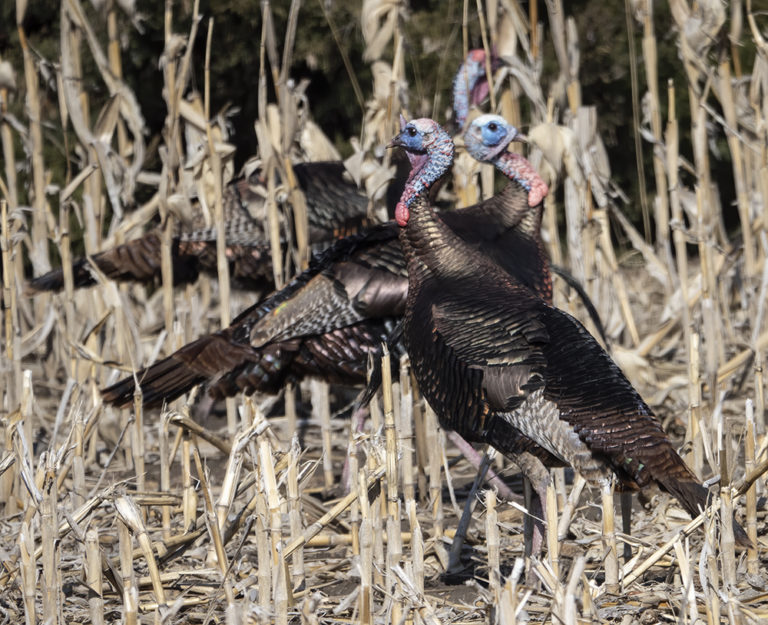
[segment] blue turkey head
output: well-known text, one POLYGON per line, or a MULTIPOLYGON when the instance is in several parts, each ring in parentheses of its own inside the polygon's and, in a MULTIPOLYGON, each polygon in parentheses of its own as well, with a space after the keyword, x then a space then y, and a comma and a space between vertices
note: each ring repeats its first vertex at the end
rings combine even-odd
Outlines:
POLYGON ((483 162, 494 160, 501 152, 505 151, 511 141, 525 141, 525 137, 521 135, 516 127, 508 123, 502 116, 487 114, 474 119, 465 133, 464 138, 465 147, 472 157, 483 162))
POLYGON ((388 147, 402 146, 407 153, 412 169, 400 200, 395 208, 395 219, 400 226, 404 226, 408 223, 410 203, 417 197, 428 190, 430 186, 445 174, 453 163, 454 153, 454 145, 450 136, 434 120, 423 118, 408 121, 401 116, 400 123, 401 131, 390 143, 388 147))
POLYGON ((408 154, 422 154, 426 152, 430 143, 430 137, 439 127, 433 120, 424 118, 407 121, 402 115, 400 118, 400 133, 390 142, 390 147, 395 146, 399 146, 404 148, 408 154))
MULTIPOLYGON (((410 179, 420 173, 429 161, 426 153, 445 141, 446 135, 442 128, 433 120, 426 118, 420 118, 408 121, 401 115, 400 120, 400 132, 390 143, 388 147, 394 147, 398 146, 404 148, 409 159, 412 169, 410 179)), ((451 150, 453 146, 451 141, 451 150)))

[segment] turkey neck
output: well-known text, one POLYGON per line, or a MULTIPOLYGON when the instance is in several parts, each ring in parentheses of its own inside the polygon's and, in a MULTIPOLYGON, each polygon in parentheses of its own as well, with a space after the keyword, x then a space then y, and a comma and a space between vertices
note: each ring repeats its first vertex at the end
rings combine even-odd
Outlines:
MULTIPOLYGON (((528 192, 517 179, 511 178, 501 191, 495 195, 468 209, 476 215, 476 227, 482 227, 484 222, 496 229, 505 228, 516 228, 522 234, 532 239, 538 239, 542 217, 543 203, 531 208, 527 201, 528 192)), ((450 211, 441 212, 440 218, 450 215, 450 211)), ((450 223, 451 217, 449 216, 445 219, 450 223)))
MULTIPOLYGON (((424 175, 414 175, 403 197, 409 203, 409 218, 406 226, 400 228, 399 236, 411 278, 421 278, 427 270, 435 276, 459 276, 469 268, 477 268, 478 262, 483 265, 488 264, 484 259, 439 218, 427 200, 428 191, 434 178, 440 177, 434 172, 435 167, 427 167, 431 174, 428 180, 424 180, 424 175), (469 256, 473 260, 467 263, 469 256)), ((527 190, 520 176, 520 156, 512 153, 504 152, 491 162, 508 178, 509 182, 502 192, 477 207, 499 226, 510 227, 519 226, 522 233, 538 242, 537 234, 542 221, 542 204, 530 208, 527 202, 527 190)))
POLYGON ((480 74, 472 67, 465 62, 460 66, 459 70, 454 79, 453 90, 454 115, 457 126, 461 129, 464 125, 469 111, 471 92, 475 84, 484 74, 480 74))
POLYGON ((425 195, 420 194, 411 203, 409 207, 410 215, 406 226, 400 228, 399 237, 408 268, 409 280, 409 294, 413 289, 413 285, 421 280, 429 274, 439 278, 444 277, 460 277, 469 270, 477 269, 478 255, 437 216, 425 195), (469 257, 472 257, 472 263, 467 262, 469 257))
POLYGON ((491 162, 509 181, 501 192, 483 203, 497 214, 496 219, 505 226, 520 226, 520 231, 532 238, 537 238, 541 225, 543 209, 543 201, 533 207, 528 204, 528 195, 531 185, 525 174, 525 168, 532 169, 529 163, 519 154, 504 151, 491 162))

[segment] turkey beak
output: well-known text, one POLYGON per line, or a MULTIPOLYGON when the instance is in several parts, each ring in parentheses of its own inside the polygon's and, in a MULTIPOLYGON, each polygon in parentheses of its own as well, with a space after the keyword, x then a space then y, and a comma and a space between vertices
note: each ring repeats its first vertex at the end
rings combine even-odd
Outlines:
MULTIPOLYGON (((400 138, 399 134, 394 137, 386 147, 389 149, 402 146, 403 144, 400 138)), ((407 119, 401 113, 399 116, 400 130, 401 134, 404 131, 407 124, 407 119)))
POLYGON ((528 144, 530 143, 526 135, 523 134, 518 132, 515 137, 513 137, 512 141, 528 144))

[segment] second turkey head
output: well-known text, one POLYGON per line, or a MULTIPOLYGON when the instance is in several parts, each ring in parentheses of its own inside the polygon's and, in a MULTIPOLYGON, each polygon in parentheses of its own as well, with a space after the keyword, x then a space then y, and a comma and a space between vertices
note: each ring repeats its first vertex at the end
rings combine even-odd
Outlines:
POLYGON ((538 173, 526 159, 518 154, 507 152, 507 148, 512 141, 518 141, 527 142, 526 137, 518 132, 516 127, 510 124, 502 116, 487 114, 474 119, 464 134, 464 145, 470 155, 478 161, 492 163, 509 178, 522 186, 528 193, 528 205, 533 207, 541 203, 548 193, 548 187, 538 173))
POLYGON ((465 133, 464 138, 465 147, 471 156, 480 162, 492 162, 504 151, 513 140, 525 140, 516 127, 506 122, 504 118, 498 115, 486 114, 474 119, 465 133))

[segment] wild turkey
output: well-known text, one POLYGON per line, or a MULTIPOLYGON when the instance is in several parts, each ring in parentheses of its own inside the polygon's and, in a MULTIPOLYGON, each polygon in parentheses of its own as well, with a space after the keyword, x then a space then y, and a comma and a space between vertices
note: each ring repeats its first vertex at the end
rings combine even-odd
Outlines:
MULTIPOLYGON (((190 343, 165 359, 137 373, 147 407, 180 397, 198 383, 208 382, 210 392, 216 396, 236 394, 237 390, 275 392, 288 379, 312 375, 337 383, 364 384, 368 354, 376 350, 404 311, 408 284, 406 267, 394 221, 375 227, 363 234, 343 239, 314 259, 312 267, 275 295, 243 312, 228 328, 190 343)), ((504 151, 519 134, 500 117, 492 116, 488 122, 498 132, 482 134, 483 125, 474 121, 464 138, 469 152, 480 159, 491 161, 511 179, 503 191, 492 198, 472 207, 441 213, 441 218, 470 245, 480 249, 541 296, 551 301, 551 281, 545 252, 539 233, 543 197, 547 188, 522 156, 504 151)), ((106 401, 120 405, 130 404, 134 390, 134 378, 129 377, 102 392, 106 401)))
MULTIPOLYGON (((553 459, 570 465, 590 481, 603 481, 615 473, 621 487, 633 491, 654 483, 673 495, 693 517, 707 504, 707 492, 676 452, 656 417, 601 346, 573 317, 549 305, 518 280, 468 244, 436 215, 423 192, 450 167, 454 146, 449 136, 432 120, 420 119, 409 122, 392 142, 408 150, 414 169, 396 211, 400 240, 407 260, 409 287, 403 326, 404 340, 418 386, 444 427, 454 430, 467 440, 488 443, 504 452, 531 451, 546 461, 553 459)), ((745 546, 750 543, 742 528, 735 524, 736 541, 745 546)))
MULTIPOLYGON (((264 197, 253 189, 261 183, 258 170, 248 178, 237 180, 226 187, 223 200, 226 244, 231 279, 235 287, 266 293, 274 287, 269 237, 265 231, 264 222, 253 217, 249 208, 255 213, 263 212, 264 197)), ((369 223, 367 216, 368 199, 346 175, 343 164, 339 162, 296 163, 294 170, 299 185, 306 196, 310 244, 327 244, 336 238, 356 232, 369 223)), ((74 286, 78 288, 95 284, 96 280, 91 269, 91 261, 108 278, 120 281, 147 282, 160 279, 162 234, 161 228, 154 228, 138 238, 87 258, 80 258, 73 263, 74 286)), ((216 243, 216 227, 203 224, 202 216, 197 216, 192 224, 179 226, 172 242, 174 284, 193 282, 201 272, 217 276, 216 243)), ((57 269, 27 282, 27 292, 56 291, 64 288, 63 270, 57 269)))
MULTIPOLYGON (((471 107, 478 105, 489 95, 490 86, 487 81, 483 79, 486 75, 486 61, 487 55, 483 49, 470 50, 464 62, 460 67, 454 78, 453 85, 454 123, 458 132, 463 130, 471 107)), ((497 69, 502 61, 496 55, 492 54, 490 60, 491 72, 497 69)))
MULTIPOLYGON (((306 199, 310 245, 322 248, 334 240, 357 232, 371 221, 367 218, 369 199, 352 181, 341 162, 310 162, 293 165, 296 180, 306 199)), ((253 218, 248 208, 263 208, 264 198, 252 190, 252 185, 259 185, 259 170, 248 178, 239 180, 227 186, 224 193, 227 255, 232 283, 236 287, 267 294, 274 286, 269 239, 262 222, 253 218)), ((86 258, 77 259, 73 264, 74 284, 76 288, 92 285, 97 281, 91 269, 91 262, 108 278, 120 281, 148 282, 161 279, 161 231, 158 227, 136 239, 86 258)), ((173 239, 172 252, 174 284, 193 282, 201 272, 217 276, 216 229, 197 223, 185 228, 181 226, 173 239)), ((454 96, 455 118, 461 128, 471 105, 480 103, 488 92, 485 68, 485 51, 472 49, 454 78, 454 96)), ((27 282, 27 292, 58 291, 64 288, 63 270, 57 269, 27 282)), ((393 207, 399 198, 408 170, 404 169, 390 185, 389 197, 393 207)), ((491 63, 494 67, 499 63, 494 56, 491 63)))

